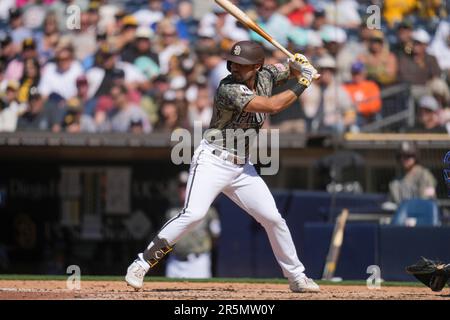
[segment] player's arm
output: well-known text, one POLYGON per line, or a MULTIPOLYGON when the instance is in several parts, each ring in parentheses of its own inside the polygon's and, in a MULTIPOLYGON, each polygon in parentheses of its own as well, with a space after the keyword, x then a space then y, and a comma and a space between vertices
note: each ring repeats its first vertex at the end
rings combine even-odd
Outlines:
POLYGON ((282 92, 276 95, 269 97, 255 96, 247 105, 243 110, 247 112, 272 113, 277 113, 289 107, 293 103, 297 100, 300 95, 307 87, 297 83, 298 88, 296 88, 298 91, 298 95, 291 89, 282 92))
POLYGON ((289 89, 271 97, 255 96, 246 106, 244 110, 248 112, 278 113, 287 108, 298 99, 301 94, 308 88, 317 74, 317 71, 303 55, 295 54, 296 60, 290 62, 290 68, 296 72, 291 71, 291 74, 297 75, 298 81, 289 89))

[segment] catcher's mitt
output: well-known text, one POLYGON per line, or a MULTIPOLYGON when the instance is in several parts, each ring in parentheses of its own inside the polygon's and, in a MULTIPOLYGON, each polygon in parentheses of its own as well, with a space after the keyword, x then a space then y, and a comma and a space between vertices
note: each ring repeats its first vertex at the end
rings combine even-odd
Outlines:
POLYGON ((415 264, 410 266, 406 267, 406 271, 411 274, 428 287, 437 292, 442 290, 450 278, 450 264, 445 264, 439 261, 435 261, 423 258, 415 264))

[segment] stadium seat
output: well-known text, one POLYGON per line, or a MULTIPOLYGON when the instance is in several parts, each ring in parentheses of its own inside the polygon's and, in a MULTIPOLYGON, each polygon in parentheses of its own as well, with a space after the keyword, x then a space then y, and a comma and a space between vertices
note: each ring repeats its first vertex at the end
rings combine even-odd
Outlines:
POLYGON ((440 226, 441 224, 439 216, 439 209, 436 202, 432 200, 417 199, 413 199, 402 202, 399 207, 392 220, 391 225, 403 226, 407 226, 407 219, 412 218, 416 219, 415 226, 440 226))

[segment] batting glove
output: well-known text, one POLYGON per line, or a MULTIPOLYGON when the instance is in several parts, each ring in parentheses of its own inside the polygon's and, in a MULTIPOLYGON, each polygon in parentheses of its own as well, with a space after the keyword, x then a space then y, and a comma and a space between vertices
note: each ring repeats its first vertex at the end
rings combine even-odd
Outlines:
POLYGON ((296 53, 293 58, 289 58, 288 61, 291 67, 301 72, 301 76, 299 78, 299 82, 307 87, 309 87, 312 82, 318 75, 318 73, 316 69, 312 66, 307 58, 302 54, 296 53))
POLYGON ((299 78, 299 82, 307 87, 308 87, 311 85, 312 81, 318 77, 318 72, 312 65, 308 63, 309 64, 305 65, 302 66, 301 75, 299 78))

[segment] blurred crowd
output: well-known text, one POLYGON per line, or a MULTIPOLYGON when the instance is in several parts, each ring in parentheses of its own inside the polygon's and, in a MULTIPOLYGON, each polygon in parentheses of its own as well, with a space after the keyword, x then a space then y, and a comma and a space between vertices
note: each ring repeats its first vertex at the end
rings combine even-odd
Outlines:
MULTIPOLYGON (((245 29, 230 15, 211 1, 197 0, 1 0, 0 6, 0 131, 105 132, 123 132, 146 133, 184 128, 192 129, 195 123, 208 127, 212 112, 214 93, 221 79, 229 74, 222 56, 237 41, 250 39, 262 42, 267 52, 266 64, 286 61, 286 57, 256 34, 245 29)), ((409 109, 408 101, 413 101, 416 114, 415 126, 398 128, 402 131, 450 133, 450 24, 445 0, 397 0, 375 1, 335 0, 233 0, 291 52, 305 53, 323 76, 302 95, 294 109, 268 119, 267 126, 277 127, 284 131, 304 133, 357 131, 366 126, 409 109), (379 20, 375 10, 368 10, 372 4, 381 7, 379 20)))

